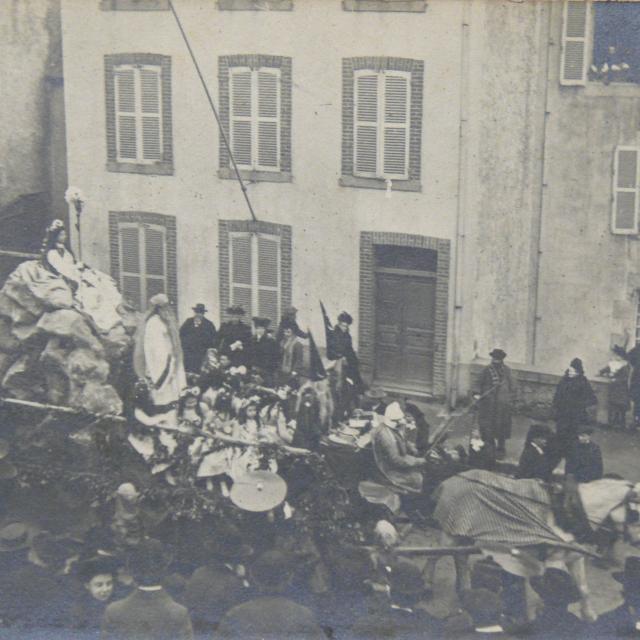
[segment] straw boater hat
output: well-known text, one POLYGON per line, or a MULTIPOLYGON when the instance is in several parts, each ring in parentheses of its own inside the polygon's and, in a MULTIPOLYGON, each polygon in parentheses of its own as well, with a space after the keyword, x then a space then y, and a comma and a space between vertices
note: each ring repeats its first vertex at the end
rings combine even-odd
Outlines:
POLYGON ((0 527, 0 552, 13 552, 30 547, 32 541, 38 530, 36 526, 29 523, 21 521, 10 521, 0 527))
POLYGON ((230 493, 230 499, 235 505, 244 510, 252 512, 264 512, 275 508, 285 500, 287 493, 287 484, 278 474, 267 471, 254 471, 242 475, 235 480, 230 493))

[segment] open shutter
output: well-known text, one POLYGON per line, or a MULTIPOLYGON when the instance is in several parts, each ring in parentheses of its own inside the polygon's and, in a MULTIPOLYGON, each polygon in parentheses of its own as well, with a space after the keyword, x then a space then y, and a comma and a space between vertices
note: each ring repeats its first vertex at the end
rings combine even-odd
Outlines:
POLYGON ((582 85, 586 84, 587 60, 587 42, 589 30, 590 14, 590 4, 585 0, 565 0, 564 11, 560 81, 561 85, 582 85))
POLYGON ((140 69, 141 115, 142 147, 143 152, 142 159, 149 161, 162 161, 162 137, 161 114, 161 68, 146 66, 140 69))
POLYGON ((241 305, 249 316, 254 315, 252 301, 252 238, 250 234, 232 234, 230 239, 231 267, 231 305, 241 305))
POLYGON ((383 151, 383 176, 396 179, 408 179, 408 157, 410 114, 410 73, 388 72, 383 73, 384 90, 383 151))
POLYGON ((355 76, 354 107, 354 175, 365 177, 377 177, 378 165, 378 112, 379 74, 371 71, 356 71, 355 76))
POLYGON ((256 72, 257 80, 257 147, 258 151, 257 168, 264 170, 279 170, 279 135, 280 103, 280 70, 272 68, 261 68, 256 72))
POLYGON ((140 310, 143 308, 142 299, 142 275, 140 242, 141 238, 139 225, 135 224, 127 224, 123 223, 118 226, 119 240, 120 262, 120 279, 121 291, 124 299, 135 308, 140 310))
POLYGON ((153 296, 158 293, 166 293, 167 289, 166 284, 166 242, 165 229, 161 227, 148 225, 144 225, 145 253, 145 264, 146 302, 153 296))
POLYGON ((128 161, 136 160, 137 154, 136 111, 135 85, 136 79, 135 69, 129 66, 121 66, 116 68, 115 75, 117 138, 117 160, 128 161))
POLYGON ((257 290, 259 315, 270 319, 273 325, 276 326, 280 318, 280 243, 277 237, 259 235, 257 239, 258 269, 257 277, 258 285, 257 290))
POLYGON ((231 100, 230 108, 231 118, 231 146, 237 165, 252 168, 252 74, 250 68, 237 67, 231 69, 230 74, 231 92, 230 90, 231 100))
POLYGON ((616 148, 614 164, 612 216, 612 232, 619 234, 636 234, 638 230, 638 186, 640 182, 639 150, 637 148, 620 146, 616 148))

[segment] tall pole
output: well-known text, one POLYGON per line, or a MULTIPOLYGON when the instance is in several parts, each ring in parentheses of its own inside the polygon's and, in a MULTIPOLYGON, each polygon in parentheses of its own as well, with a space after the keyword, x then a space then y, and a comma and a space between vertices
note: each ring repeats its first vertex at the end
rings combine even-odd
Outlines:
POLYGON ((248 195, 247 190, 239 171, 227 137, 207 86, 188 39, 174 6, 172 0, 168 0, 168 3, 189 53, 208 100, 209 104, 214 115, 223 141, 227 150, 230 159, 237 179, 239 183, 253 221, 258 221, 248 195))
POLYGON ((74 205, 76 213, 76 225, 78 248, 78 260, 82 261, 81 231, 81 217, 83 204, 81 200, 74 200, 74 205))

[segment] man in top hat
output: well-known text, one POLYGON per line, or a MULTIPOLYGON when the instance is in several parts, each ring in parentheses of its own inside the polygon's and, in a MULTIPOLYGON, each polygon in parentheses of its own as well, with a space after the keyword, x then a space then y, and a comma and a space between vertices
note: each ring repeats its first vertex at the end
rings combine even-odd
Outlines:
POLYGON ((250 342, 248 354, 249 366, 259 371, 262 375, 266 386, 271 386, 280 363, 280 352, 279 347, 275 339, 268 333, 268 329, 270 322, 269 318, 253 317, 254 332, 250 342))
POLYGON ((227 610, 246 600, 250 592, 244 563, 249 559, 254 550, 248 545, 244 544, 241 531, 232 525, 223 525, 214 531, 204 544, 208 559, 206 564, 196 569, 187 582, 184 593, 184 601, 190 612, 194 625, 198 629, 206 629, 215 627, 227 610))
POLYGON ((198 303, 193 308, 194 313, 193 317, 187 319, 180 328, 180 336, 184 359, 184 364, 186 372, 199 373, 205 358, 206 353, 209 348, 213 348, 216 344, 217 332, 213 323, 205 317, 207 310, 204 304, 198 303))
POLYGON ((394 402, 387 406, 382 423, 374 428, 372 436, 372 446, 377 467, 384 478, 400 493, 420 493, 423 488, 423 471, 426 466, 425 459, 416 455, 417 451, 411 442, 406 438, 405 427, 405 416, 398 402, 394 402))
POLYGON ((577 430, 577 440, 569 450, 566 460, 565 469, 565 473, 573 475, 576 481, 580 483, 589 482, 603 478, 603 460, 601 450, 598 444, 592 440, 592 436, 594 429, 589 425, 580 425, 577 430))
POLYGON ((549 638, 579 638, 589 633, 589 624, 568 611, 570 605, 580 600, 580 594, 573 579, 566 571, 556 568, 547 568, 543 576, 534 576, 529 579, 532 587, 542 600, 543 607, 538 613, 533 624, 532 637, 549 638))
POLYGON ((282 341, 284 332, 284 324, 285 324, 293 328, 294 334, 301 339, 306 339, 309 335, 301 330, 297 322, 297 315, 298 311, 296 307, 291 306, 283 311, 280 323, 277 330, 276 339, 279 344, 282 341))
POLYGON ((106 609, 102 625, 101 640, 121 640, 125 638, 152 638, 156 640, 192 640, 193 636, 191 622, 187 609, 175 602, 162 586, 162 580, 170 563, 170 558, 159 541, 152 539, 144 539, 133 551, 129 561, 129 568, 138 586, 127 598, 111 603, 106 609))
POLYGON ((220 353, 224 353, 228 355, 231 362, 231 366, 236 367, 247 364, 248 355, 247 351, 250 344, 252 335, 251 328, 246 324, 242 320, 245 315, 245 311, 243 307, 239 305, 235 305, 227 308, 226 312, 230 319, 222 324, 218 333, 217 347, 220 353))
POLYGON ((506 441, 511 435, 512 408, 515 394, 515 388, 510 369, 504 364, 507 354, 501 349, 496 348, 490 352, 491 362, 483 371, 480 378, 479 391, 478 422, 482 439, 496 453, 496 457, 500 459, 504 458, 506 454, 506 441))
POLYGON ((622 594, 624 601, 619 607, 601 615, 593 626, 593 638, 640 637, 640 557, 631 556, 626 558, 623 572, 615 572, 611 575, 618 582, 622 584, 622 594))
POLYGON ((348 637, 359 638, 392 638, 400 640, 437 637, 441 635, 441 624, 419 605, 425 594, 425 588, 420 569, 408 560, 401 559, 394 562, 388 569, 389 599, 386 605, 379 605, 369 613, 356 620, 348 637))
POLYGON ((293 573, 292 558, 282 551, 274 550, 263 553, 253 564, 250 572, 259 593, 257 597, 230 609, 221 620, 216 633, 216 638, 234 638, 245 640, 268 639, 272 640, 288 638, 319 640, 327 640, 325 635, 311 610, 288 598, 288 589, 293 573))

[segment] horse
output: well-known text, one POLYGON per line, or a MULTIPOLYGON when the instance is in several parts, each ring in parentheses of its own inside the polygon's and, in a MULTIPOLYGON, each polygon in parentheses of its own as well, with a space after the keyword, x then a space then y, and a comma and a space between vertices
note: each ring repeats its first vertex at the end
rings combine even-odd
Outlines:
MULTIPOLYGON (((623 538, 634 545, 640 544, 640 529, 637 511, 638 487, 624 480, 608 478, 575 485, 581 506, 575 518, 561 518, 560 513, 552 508, 551 495, 546 485, 538 480, 517 480, 492 472, 474 469, 451 477, 441 483, 434 493, 435 508, 433 516, 441 528, 440 544, 445 547, 465 545, 470 542, 486 555, 490 555, 508 573, 526 578, 543 573, 546 566, 564 566, 571 574, 580 592, 582 618, 593 622, 596 618, 590 602, 586 575, 585 554, 589 553, 576 539, 583 540, 579 531, 571 525, 581 520, 587 534, 607 528, 614 532, 618 542, 623 538)), ((454 554, 456 570, 456 582, 459 589, 470 588, 468 557, 462 554, 454 554)), ((428 558, 423 574, 428 587, 432 586, 438 557, 428 558)))

